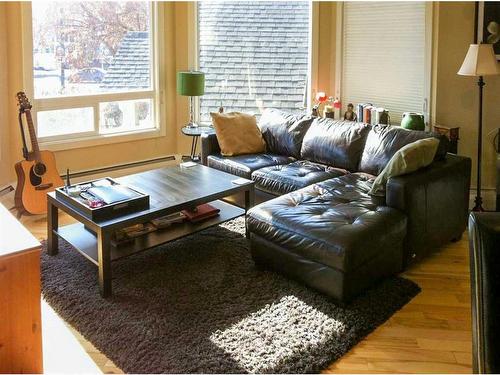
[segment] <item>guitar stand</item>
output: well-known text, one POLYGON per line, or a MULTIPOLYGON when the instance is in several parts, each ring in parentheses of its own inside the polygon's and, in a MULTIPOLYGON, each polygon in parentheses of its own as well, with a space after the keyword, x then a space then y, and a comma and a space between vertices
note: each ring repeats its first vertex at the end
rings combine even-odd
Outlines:
POLYGON ((27 213, 22 207, 13 206, 7 210, 12 211, 16 210, 16 214, 15 214, 17 219, 20 220, 23 215, 27 213))
POLYGON ((16 216, 17 219, 20 220, 22 216, 25 211, 23 209, 15 207, 13 207, 9 210, 12 210, 17 209, 16 216))

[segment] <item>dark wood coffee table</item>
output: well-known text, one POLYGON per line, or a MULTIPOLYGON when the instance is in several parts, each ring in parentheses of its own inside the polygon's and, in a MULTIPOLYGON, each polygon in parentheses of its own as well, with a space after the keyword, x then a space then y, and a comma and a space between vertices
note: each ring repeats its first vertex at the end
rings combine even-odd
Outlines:
POLYGON ((97 222, 91 220, 76 209, 57 198, 54 192, 48 194, 48 254, 55 256, 58 252, 58 239, 63 238, 99 268, 99 285, 101 296, 106 297, 112 295, 112 277, 111 262, 139 252, 180 238, 245 214, 254 204, 254 183, 250 180, 241 186, 232 183, 239 177, 200 165, 188 168, 177 166, 153 170, 115 179, 120 183, 136 188, 150 195, 150 209, 122 216, 109 220, 97 222), (114 231, 139 223, 144 223, 159 217, 194 207, 207 202, 221 210, 219 216, 197 223, 184 222, 163 230, 159 230, 137 238, 132 242, 115 246, 111 242, 114 231), (245 193, 245 208, 241 208, 220 199, 241 192, 245 193), (62 227, 58 227, 58 212, 60 208, 79 222, 62 227))

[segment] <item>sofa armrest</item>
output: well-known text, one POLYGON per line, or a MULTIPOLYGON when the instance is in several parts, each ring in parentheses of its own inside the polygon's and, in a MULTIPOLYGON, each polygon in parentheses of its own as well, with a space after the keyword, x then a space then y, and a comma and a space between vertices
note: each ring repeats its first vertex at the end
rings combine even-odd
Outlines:
POLYGON ((468 215, 471 163, 470 158, 448 154, 444 160, 434 162, 428 167, 407 175, 390 178, 386 188, 386 201, 388 206, 398 209, 406 214, 408 218, 408 228, 405 247, 407 251, 404 261, 405 266, 423 257, 433 249, 451 240, 458 240, 466 229, 468 215))
POLYGON ((470 271, 473 344, 473 373, 500 373, 500 319, 500 279, 497 274, 500 267, 500 212, 472 212, 469 218, 470 271))
POLYGON ((205 134, 205 133, 201 135, 201 155, 202 163, 203 165, 207 165, 207 157, 210 155, 216 154, 220 152, 220 147, 217 140, 216 134, 205 134))

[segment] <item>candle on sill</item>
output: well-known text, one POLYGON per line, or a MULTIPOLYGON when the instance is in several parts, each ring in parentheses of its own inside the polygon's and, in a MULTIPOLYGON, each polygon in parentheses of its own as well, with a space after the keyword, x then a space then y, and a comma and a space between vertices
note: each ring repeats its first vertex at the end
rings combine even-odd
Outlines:
POLYGON ((340 119, 341 101, 337 98, 335 98, 334 102, 333 100, 334 114, 335 114, 334 117, 340 119))

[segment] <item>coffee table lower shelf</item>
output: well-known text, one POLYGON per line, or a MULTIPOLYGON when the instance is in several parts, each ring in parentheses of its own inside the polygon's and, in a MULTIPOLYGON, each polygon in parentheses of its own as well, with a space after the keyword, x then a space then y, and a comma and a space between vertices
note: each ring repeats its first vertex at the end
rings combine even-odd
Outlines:
MULTIPOLYGON (((220 210, 219 216, 197 223, 193 223, 187 222, 175 224, 169 228, 158 230, 142 236, 138 237, 133 241, 117 246, 111 246, 111 261, 117 260, 151 248, 180 238, 200 231, 215 225, 228 221, 245 214, 245 210, 234 205, 219 200, 209 203, 220 210)), ((54 233, 59 237, 65 240, 69 243, 83 255, 98 266, 97 236, 85 228, 83 224, 79 223, 73 224, 61 227, 54 233)))

